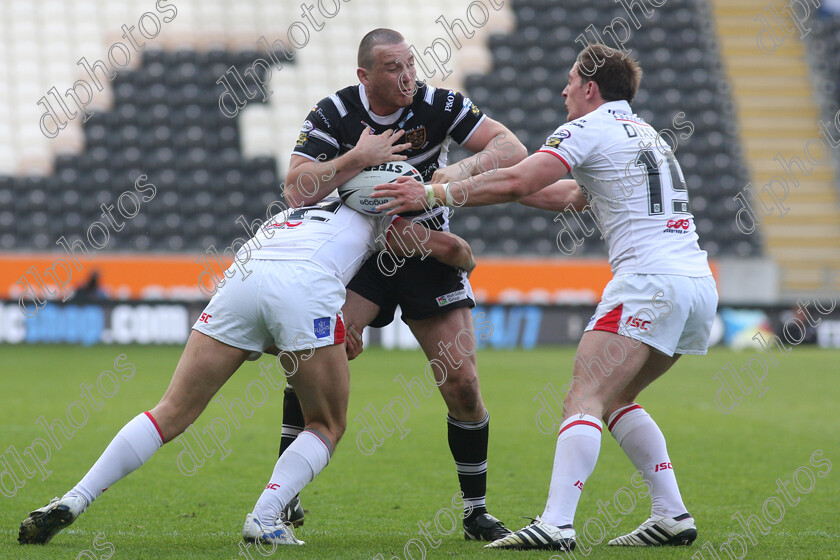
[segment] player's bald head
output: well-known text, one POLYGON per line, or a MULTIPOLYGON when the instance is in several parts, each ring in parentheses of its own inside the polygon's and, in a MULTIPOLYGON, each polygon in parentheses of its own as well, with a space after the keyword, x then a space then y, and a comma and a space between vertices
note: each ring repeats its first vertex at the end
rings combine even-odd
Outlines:
POLYGON ((591 44, 580 52, 576 61, 577 71, 584 82, 593 81, 598 85, 600 93, 604 101, 624 100, 631 102, 638 90, 642 74, 642 70, 638 62, 628 54, 616 49, 600 44, 591 44))
POLYGON ((357 62, 359 68, 371 69, 375 61, 373 53, 374 47, 382 45, 395 45, 404 42, 405 38, 398 32, 394 30, 386 28, 379 28, 371 31, 364 36, 361 41, 358 49, 357 62))

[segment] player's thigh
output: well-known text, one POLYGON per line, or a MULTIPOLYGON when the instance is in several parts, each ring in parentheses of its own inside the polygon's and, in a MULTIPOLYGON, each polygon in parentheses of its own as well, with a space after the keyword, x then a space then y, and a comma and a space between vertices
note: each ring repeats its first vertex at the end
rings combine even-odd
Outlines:
POLYGON ((473 378, 477 377, 475 356, 477 347, 471 310, 465 306, 448 311, 443 314, 417 320, 404 319, 429 360, 443 363, 444 367, 434 363, 437 382, 445 384, 453 380, 447 379, 451 376, 458 377, 463 376, 473 378))
POLYGON ((250 355, 250 351, 233 347, 218 341, 194 329, 191 334, 175 370, 171 381, 162 399, 151 411, 163 435, 164 441, 170 441, 188 427, 201 413, 215 394, 250 355))
POLYGON ((335 446, 346 429, 346 418, 349 395, 349 367, 345 353, 341 343, 317 348, 310 351, 284 352, 280 354, 281 365, 288 371, 293 367, 298 367, 293 376, 295 389, 299 399, 304 416, 306 427, 315 429, 327 436, 335 446), (292 364, 293 357, 298 360, 296 364, 292 364))
POLYGON ((379 304, 373 302, 351 289, 347 289, 346 294, 346 299, 342 308, 345 324, 348 326, 353 325, 361 334, 361 330, 368 326, 377 316, 380 310, 379 304))
POLYGON ((427 368, 431 367, 442 396, 452 417, 464 421, 480 421, 485 417, 486 411, 481 394, 476 364, 476 343, 471 311, 468 307, 461 307, 449 311, 444 314, 420 320, 406 320, 429 360, 427 368))
POLYGON ((393 319, 396 304, 393 298, 399 289, 399 270, 394 274, 389 275, 385 274, 378 264, 378 255, 373 255, 365 261, 360 269, 347 285, 347 305, 344 310, 348 326, 353 325, 356 330, 360 331, 365 327, 371 325, 378 328, 388 325, 393 319))
POLYGON ((600 418, 605 409, 636 376, 647 361, 652 351, 650 347, 628 337, 614 333, 595 330, 584 333, 578 346, 574 364, 573 377, 570 382, 564 405, 564 418, 576 414, 589 414, 600 418))

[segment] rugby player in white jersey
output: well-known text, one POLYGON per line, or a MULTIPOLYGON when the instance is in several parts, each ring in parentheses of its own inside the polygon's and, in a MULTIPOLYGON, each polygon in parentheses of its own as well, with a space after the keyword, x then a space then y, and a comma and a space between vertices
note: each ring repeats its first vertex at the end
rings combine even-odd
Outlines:
MULTIPOLYGON (((163 398, 154 408, 133 418, 120 430, 91 469, 72 490, 32 513, 21 524, 18 542, 43 544, 74 521, 106 489, 144 464, 163 444, 174 439, 195 421, 216 393, 246 359, 255 359, 273 343, 281 350, 279 359, 287 376, 292 375, 306 420, 304 430, 276 463, 270 479, 244 524, 243 537, 246 541, 272 544, 303 544, 278 517, 285 505, 326 466, 345 429, 349 389, 349 368, 344 346, 345 331, 341 311, 345 296, 345 286, 368 256, 378 249, 375 239, 399 240, 407 252, 425 249, 430 255, 451 266, 469 271, 475 266, 468 244, 457 236, 444 232, 429 232, 409 220, 367 216, 347 208, 337 199, 329 199, 317 205, 289 210, 274 217, 239 251, 225 283, 220 287, 195 325, 163 398)), ((383 138, 375 141, 390 150, 390 142, 383 138)))
POLYGON ((650 126, 632 112, 630 104, 638 88, 642 70, 631 57, 602 45, 590 45, 579 54, 563 93, 569 121, 555 130, 542 148, 517 165, 464 181, 426 186, 402 179, 396 184, 377 186, 378 194, 397 198, 383 207, 397 213, 432 205, 473 206, 519 201, 527 205, 555 211, 583 210, 590 205, 605 236, 613 275, 578 346, 572 382, 566 396, 546 507, 531 525, 487 545, 496 548, 528 548, 569 550, 575 547, 574 515, 584 484, 594 468, 600 449, 603 421, 649 485, 653 508, 649 519, 632 532, 609 541, 612 546, 688 545, 697 537, 696 525, 682 500, 663 434, 654 421, 635 401, 641 391, 670 368, 682 354, 705 354, 717 303, 717 293, 705 252, 700 250, 682 174, 669 146, 650 126), (575 180, 562 180, 570 172, 575 180))

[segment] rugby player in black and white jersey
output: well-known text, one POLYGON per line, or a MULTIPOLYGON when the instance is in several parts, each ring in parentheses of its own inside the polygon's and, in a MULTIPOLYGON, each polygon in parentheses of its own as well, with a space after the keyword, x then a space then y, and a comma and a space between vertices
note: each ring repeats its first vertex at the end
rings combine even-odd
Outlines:
MULTIPOLYGON (((211 399, 247 359, 256 359, 269 345, 277 345, 286 376, 292 376, 307 419, 304 430, 276 463, 270 479, 242 527, 244 541, 275 545, 303 545, 279 515, 285 506, 324 469, 345 430, 349 390, 349 367, 344 344, 345 330, 341 310, 345 297, 345 286, 369 255, 377 251, 376 240, 394 241, 395 252, 420 251, 419 241, 429 235, 423 246, 431 256, 468 273, 475 265, 467 242, 447 232, 421 232, 422 226, 405 219, 362 215, 335 199, 277 214, 238 252, 235 259, 251 268, 244 277, 226 282, 215 294, 194 326, 165 395, 155 407, 131 419, 117 434, 85 476, 69 492, 34 511, 21 523, 18 540, 22 544, 46 544, 61 530, 75 521, 105 490, 141 466, 165 443, 173 440, 195 421, 211 399)), ((249 556, 247 547, 239 555, 249 556)), ((230 269, 232 279, 237 264, 230 269)))
MULTIPOLYGON (((343 89, 318 102, 306 118, 291 159, 286 181, 286 198, 306 204, 315 202, 367 167, 401 159, 417 168, 426 181, 451 181, 488 170, 491 161, 500 168, 516 164, 526 156, 525 148, 506 127, 484 115, 468 98, 452 90, 439 89, 417 81, 413 57, 402 34, 389 29, 377 29, 366 34, 359 45, 357 74, 360 84, 343 89), (452 140, 475 154, 447 168, 447 153, 452 140), (330 162, 331 172, 325 176, 321 171, 324 159, 330 162), (318 189, 305 190, 315 183, 318 189)), ((475 337, 471 309, 474 305, 472 290, 464 273, 431 259, 410 258, 390 277, 379 269, 376 258, 372 256, 348 285, 347 300, 343 310, 348 326, 347 348, 351 360, 362 350, 360 333, 365 326, 383 327, 393 321, 396 305, 431 363, 447 408, 448 438, 464 497, 466 539, 494 540, 510 533, 508 529, 488 512, 485 505, 489 416, 481 397, 474 353, 459 351, 455 336, 463 332, 475 337)), ((281 456, 304 424, 293 390, 285 391, 281 456)), ((425 213, 417 213, 411 218, 431 229, 448 231, 448 208, 437 208, 425 213)), ((297 501, 288 508, 287 519, 296 524, 303 522, 303 509, 297 501)))
POLYGON ((566 396, 546 507, 531 525, 486 546, 502 548, 534 548, 568 550, 575 547, 574 514, 586 480, 593 471, 599 453, 603 422, 640 472, 652 498, 651 516, 634 531, 609 541, 614 546, 690 545, 697 536, 696 524, 684 505, 662 432, 647 412, 635 400, 642 390, 666 372, 682 354, 706 354, 718 297, 705 252, 699 246, 683 175, 671 149, 651 126, 632 112, 630 105, 641 79, 641 68, 630 56, 602 45, 590 45, 579 54, 563 93, 569 120, 554 132, 539 151, 514 167, 481 177, 480 188, 472 188, 467 181, 425 186, 402 177, 398 183, 378 186, 376 192, 396 199, 380 207, 402 212, 435 203, 474 206, 516 201, 553 211, 582 210, 590 204, 606 240, 613 276, 578 346, 572 383, 566 396), (562 179, 570 172, 575 180, 562 179))

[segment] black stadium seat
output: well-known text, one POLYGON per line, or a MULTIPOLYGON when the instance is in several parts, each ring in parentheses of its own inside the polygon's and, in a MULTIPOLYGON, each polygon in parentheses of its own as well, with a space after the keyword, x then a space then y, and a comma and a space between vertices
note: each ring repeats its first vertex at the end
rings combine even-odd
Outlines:
MULTIPOLYGON (((648 20, 637 14, 644 28, 634 31, 627 45, 643 64, 644 78, 633 108, 657 129, 673 128, 672 119, 679 111, 696 126, 694 134, 678 146, 677 153, 691 192, 702 201, 693 209, 702 233, 702 245, 712 255, 752 256, 761 253, 760 236, 746 236, 731 228, 737 207, 729 203, 747 179, 734 124, 734 111, 714 45, 711 22, 706 20, 706 12, 692 2, 662 4, 648 20)), ((561 94, 580 45, 574 41, 591 22, 600 32, 617 17, 628 17, 620 5, 610 0, 590 1, 584 9, 571 9, 550 0, 524 0, 513 4, 518 26, 510 35, 493 35, 489 41, 494 63, 494 72, 467 77, 465 90, 487 114, 509 126, 531 152, 538 149, 550 132, 565 121, 566 112, 561 94)), ((497 231, 499 227, 475 228, 475 221, 453 220, 452 230, 474 243, 481 237, 487 250, 508 255, 513 245, 505 245, 501 239, 515 239, 518 254, 561 256, 553 242, 545 243, 561 228, 550 213, 510 204, 503 210, 518 221, 512 231, 497 231)), ((574 256, 605 255, 605 248, 597 233, 587 237, 574 256)), ((469 213, 487 224, 498 218, 498 208, 472 208, 469 213)))
MULTIPOLYGON (((215 81, 232 65, 242 69, 259 56, 254 51, 165 51, 150 49, 144 50, 140 66, 115 77, 112 110, 98 113, 83 125, 85 148, 81 154, 56 156, 53 176, 46 178, 0 177, 0 250, 52 249, 58 236, 85 237, 85 228, 100 217, 99 203, 115 203, 121 193, 133 190, 135 179, 145 173, 158 192, 120 234, 111 237, 108 249, 203 252, 211 243, 220 250, 244 232, 235 221, 240 214, 250 219, 264 218, 267 203, 281 198, 275 158, 245 158, 236 121, 220 115, 218 102, 222 89, 215 81)), ((696 128, 691 138, 682 142, 676 151, 695 201, 694 210, 706 250, 716 255, 750 256, 761 252, 759 236, 745 237, 731 227, 738 206, 732 199, 746 179, 728 87, 724 79, 705 11, 697 8, 695 0, 664 4, 633 33, 628 45, 643 63, 645 75, 634 107, 658 129, 672 127, 672 116, 681 110, 696 128)), ((614 0, 594 0, 580 8, 553 0, 521 0, 511 4, 517 23, 511 34, 494 34, 489 40, 494 69, 487 74, 466 77, 466 93, 489 115, 510 127, 532 152, 567 117, 561 94, 580 45, 574 41, 591 22, 599 31, 626 13, 614 0)), ((451 227, 471 242, 477 254, 563 256, 554 243, 560 224, 552 213, 513 204, 458 211, 451 227)), ((824 61, 836 104, 840 92, 840 26, 823 23, 814 33, 823 43, 824 61)), ((574 256, 605 256, 604 246, 597 234, 589 236, 574 256)), ((451 156, 454 160, 464 155, 456 146, 451 156)))

